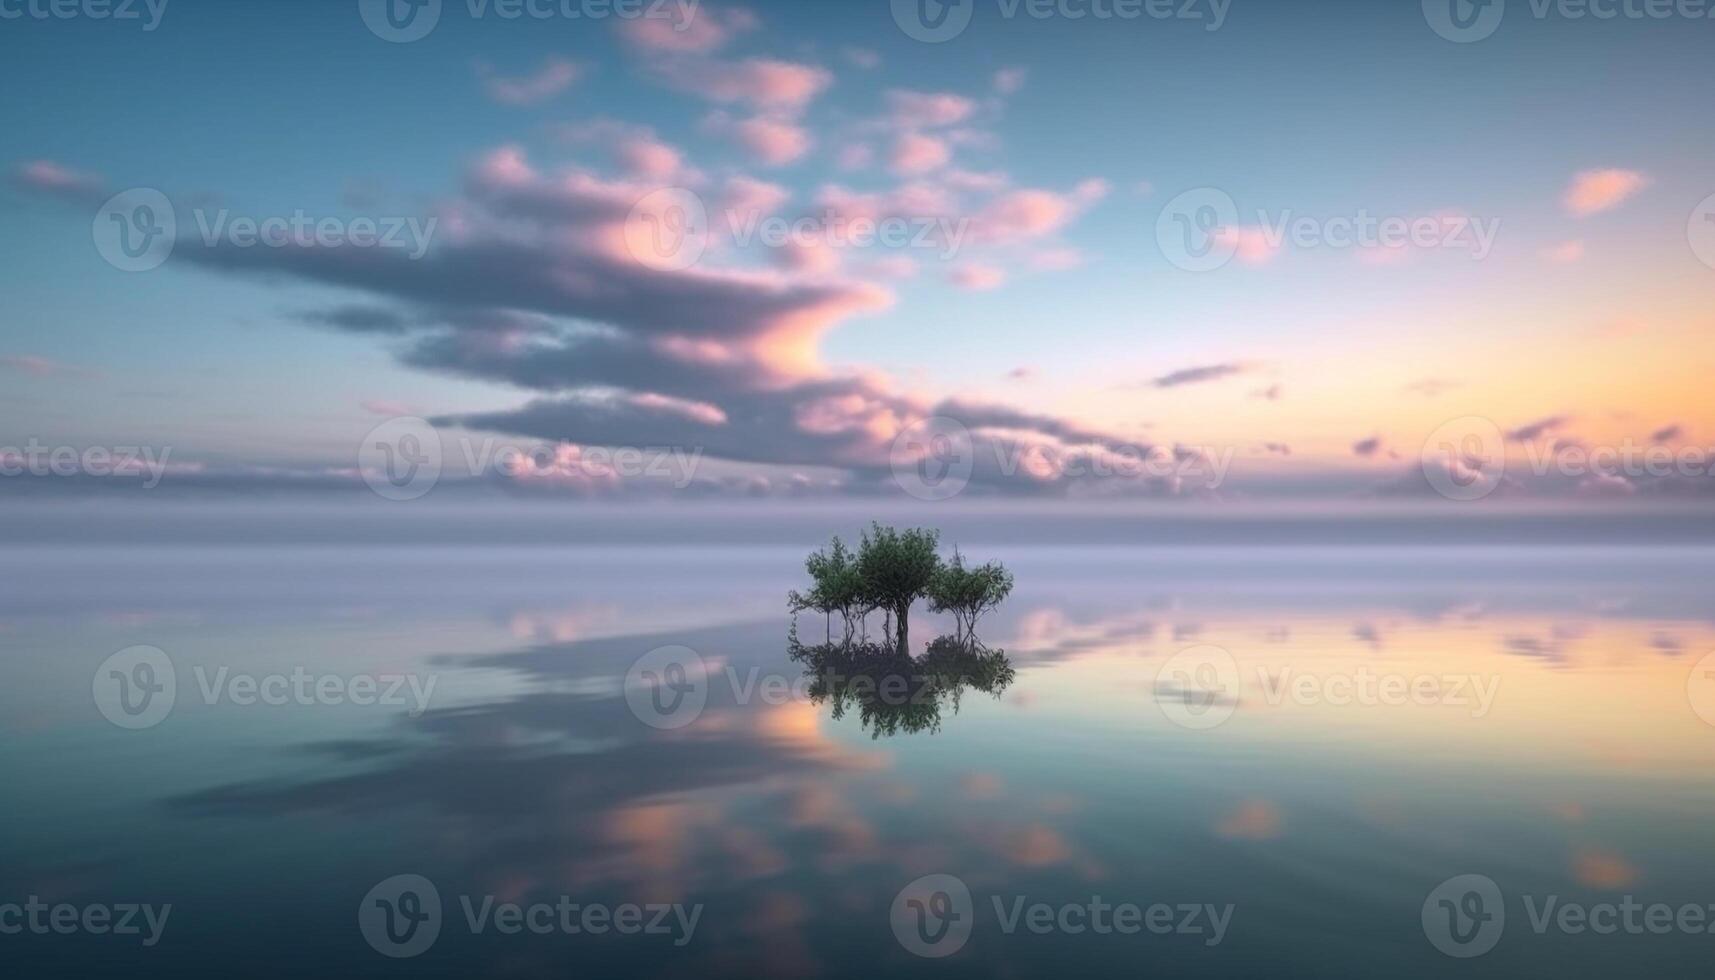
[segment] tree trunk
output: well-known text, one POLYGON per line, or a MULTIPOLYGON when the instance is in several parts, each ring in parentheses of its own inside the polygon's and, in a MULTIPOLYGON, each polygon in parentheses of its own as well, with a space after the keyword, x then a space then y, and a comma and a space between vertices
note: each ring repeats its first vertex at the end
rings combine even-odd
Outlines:
POLYGON ((897 652, 902 655, 910 655, 908 628, 908 619, 910 603, 906 602, 895 607, 895 619, 897 626, 897 652))

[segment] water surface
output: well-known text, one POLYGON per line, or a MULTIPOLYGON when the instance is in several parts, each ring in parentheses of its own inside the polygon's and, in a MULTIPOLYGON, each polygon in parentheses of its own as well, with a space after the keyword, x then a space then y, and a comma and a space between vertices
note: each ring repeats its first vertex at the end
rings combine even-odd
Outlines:
MULTIPOLYGON (((1020 588, 980 631, 1014 669, 1003 691, 967 690, 930 725, 889 734, 805 697, 802 667, 788 656, 784 591, 799 584, 801 548, 608 546, 20 548, 0 575, 0 773, 13 804, 0 813, 0 901, 172 904, 158 944, 89 934, 0 936, 20 975, 493 976, 637 975, 1008 976, 1099 974, 1218 976, 1687 975, 1707 969, 1715 935, 1535 931, 1525 903, 1715 903, 1715 725, 1715 681, 1692 668, 1715 648, 1707 552, 1666 548, 1005 548, 1020 588), (497 903, 661 904, 699 910, 691 935, 471 934, 459 898, 497 903), (433 946, 407 960, 381 955, 359 929, 359 909, 376 884, 405 873, 429 880, 446 908, 433 946), (1505 932, 1480 959, 1451 959, 1425 934, 1425 900, 1450 877, 1483 874, 1504 894, 1505 932), (241 703, 225 687, 208 703, 209 677, 293 675, 414 679, 427 698, 387 704, 241 703), (1018 903, 1195 906, 1227 915, 1218 937, 1208 915, 1160 934, 1004 928, 1018 903), (138 644, 171 657, 178 696, 160 723, 132 730, 97 710, 103 662, 138 644), (968 933, 952 955, 926 959, 895 931, 897 904, 927 875, 955 877, 970 893, 968 933), (688 648, 701 664, 701 709, 676 728, 636 707, 636 664, 661 647, 688 648)), ((950 624, 918 610, 912 637, 918 650, 950 624)), ((806 618, 799 635, 819 640, 823 624, 806 618)))

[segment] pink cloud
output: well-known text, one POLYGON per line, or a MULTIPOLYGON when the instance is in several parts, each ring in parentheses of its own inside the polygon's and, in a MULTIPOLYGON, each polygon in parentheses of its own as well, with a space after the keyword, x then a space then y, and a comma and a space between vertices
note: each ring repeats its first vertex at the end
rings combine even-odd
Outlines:
POLYGON ((930 136, 907 132, 898 138, 891 152, 890 165, 894 173, 904 176, 919 175, 947 165, 951 158, 951 150, 945 141, 930 136))
POLYGON ((489 152, 478 163, 473 174, 473 179, 486 186, 496 187, 519 186, 537 180, 537 174, 530 165, 522 148, 508 145, 489 152))
POLYGON ((1250 264, 1263 264, 1272 260, 1279 251, 1279 245, 1269 237, 1267 229, 1253 226, 1218 227, 1211 237, 1218 245, 1235 249, 1234 255, 1241 261, 1250 264))
POLYGON ((615 159, 628 174, 646 179, 669 180, 682 174, 683 159, 679 150, 664 142, 645 136, 638 136, 619 141, 614 147, 615 159))
POLYGON ((1558 264, 1572 264, 1580 261, 1585 257, 1586 251, 1584 242, 1580 240, 1570 240, 1544 250, 1543 255, 1548 261, 1558 264))
POLYGON ((620 36, 636 47, 645 51, 671 53, 704 53, 723 47, 735 36, 755 29, 760 22, 752 12, 740 8, 712 9, 706 5, 695 5, 688 11, 675 6, 670 17, 649 16, 620 19, 618 25, 620 36))
POLYGON ((785 268, 794 272, 816 275, 825 275, 837 271, 840 265, 840 253, 825 241, 789 241, 777 251, 777 261, 785 268))
POLYGON ((676 415, 695 422, 713 426, 727 424, 727 415, 716 405, 654 393, 638 393, 627 396, 628 403, 638 408, 655 413, 676 415))
POLYGON ((15 182, 34 190, 66 197, 81 198, 102 193, 105 188, 104 182, 99 176, 74 170, 49 160, 37 160, 24 163, 15 170, 13 176, 15 182))
POLYGON ((999 196, 989 202, 973 219, 973 233, 982 240, 990 242, 1007 242, 1039 237, 1059 230, 1108 192, 1106 181, 1093 180, 1080 183, 1070 195, 1035 189, 1016 190, 999 196))
POLYGON ((655 67, 656 71, 671 85, 714 102, 747 104, 758 109, 798 109, 808 104, 832 82, 833 75, 822 67, 770 59, 753 58, 738 62, 699 59, 684 61, 669 61, 655 67))
POLYGON ((765 216, 774 213, 791 198, 790 191, 779 185, 743 176, 735 176, 728 179, 725 185, 721 205, 725 210, 751 215, 765 216))
POLYGON ((997 193, 1010 185, 1010 178, 1006 173, 998 171, 975 171, 956 169, 943 174, 940 179, 942 183, 952 190, 980 193, 997 193))
POLYGON ((1621 169, 1596 169, 1582 172, 1576 175, 1564 194, 1564 205, 1574 215, 1582 217, 1614 208, 1648 184, 1648 178, 1639 172, 1621 169))
POLYGON ((947 278, 950 283, 964 289, 975 291, 991 290, 1003 285, 1006 280, 1005 271, 995 267, 972 263, 961 266, 950 273, 947 278))
POLYGON ((380 416, 393 418, 421 416, 426 413, 421 408, 400 402, 388 400, 371 399, 360 402, 360 407, 368 413, 380 416))
POLYGON ((993 75, 993 87, 998 94, 1005 95, 1015 94, 1023 88, 1027 74, 1024 68, 1004 68, 993 75))
POLYGON ((953 125, 963 121, 973 114, 977 105, 973 100, 953 93, 930 93, 905 90, 890 90, 886 96, 893 121, 899 126, 929 128, 953 125))
POLYGON ((738 123, 736 130, 739 140, 760 162, 773 166, 783 165, 796 161, 807 153, 813 144, 813 139, 806 129, 782 121, 759 118, 754 118, 738 123))
POLYGON ((39 378, 56 377, 95 377, 99 372, 55 361, 36 355, 14 354, 0 356, 0 367, 5 367, 30 376, 39 378))
POLYGON ((582 69, 571 61, 552 57, 534 74, 517 77, 496 76, 490 66, 478 63, 477 71, 490 98, 501 104, 519 106, 543 101, 565 91, 581 76, 582 69))

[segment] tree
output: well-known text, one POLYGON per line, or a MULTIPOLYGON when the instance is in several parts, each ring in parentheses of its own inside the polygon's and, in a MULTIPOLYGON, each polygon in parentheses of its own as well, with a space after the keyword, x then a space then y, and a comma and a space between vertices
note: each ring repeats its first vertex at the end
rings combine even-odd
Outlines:
POLYGON ((997 607, 1009 596, 1014 584, 1013 575, 996 561, 974 568, 968 568, 956 547, 952 561, 938 569, 928 587, 929 610, 936 613, 951 612, 957 621, 956 638, 975 644, 975 625, 981 615, 997 607))
POLYGON ((938 532, 926 529, 909 529, 902 532, 873 522, 871 529, 863 534, 856 563, 861 582, 861 593, 872 606, 890 611, 896 635, 896 649, 903 654, 909 654, 908 627, 909 611, 913 602, 927 590, 941 564, 937 551, 938 532))
POLYGON ((809 609, 824 613, 826 638, 831 640, 831 615, 837 612, 842 616, 844 639, 849 642, 854 628, 854 616, 863 611, 865 596, 856 558, 836 535, 827 551, 816 551, 806 559, 805 566, 814 583, 808 593, 790 592, 788 597, 789 607, 794 612, 809 609))

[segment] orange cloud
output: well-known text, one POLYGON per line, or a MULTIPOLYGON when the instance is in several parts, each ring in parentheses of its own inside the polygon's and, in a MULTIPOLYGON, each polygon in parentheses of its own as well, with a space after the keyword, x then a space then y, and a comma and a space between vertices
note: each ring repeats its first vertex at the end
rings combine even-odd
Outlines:
POLYGON ((1576 175, 1564 195, 1564 205, 1574 215, 1582 217, 1610 209, 1617 206, 1647 185, 1648 179, 1639 172, 1621 169, 1599 169, 1581 172, 1576 175))

